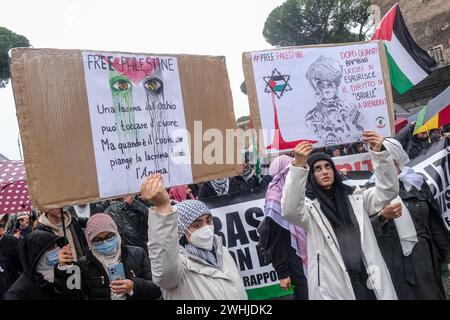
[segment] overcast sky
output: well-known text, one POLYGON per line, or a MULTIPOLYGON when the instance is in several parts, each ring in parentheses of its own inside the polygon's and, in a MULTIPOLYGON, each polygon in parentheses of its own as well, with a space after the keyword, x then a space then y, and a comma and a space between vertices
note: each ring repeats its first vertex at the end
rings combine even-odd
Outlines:
MULTIPOLYGON (((225 56, 233 95, 235 116, 248 115, 248 100, 239 87, 244 78, 242 69, 241 52, 267 49, 272 47, 263 39, 262 32, 264 23, 269 13, 276 7, 282 4, 285 0, 142 0, 117 1, 113 0, 45 0, 35 1, 15 0, 3 1, 0 13, 0 25, 28 38, 34 48, 84 49, 164 54, 201 54, 225 56)), ((11 159, 20 159, 18 144, 19 129, 15 113, 15 106, 11 85, 4 89, 0 89, 0 153, 11 159)))

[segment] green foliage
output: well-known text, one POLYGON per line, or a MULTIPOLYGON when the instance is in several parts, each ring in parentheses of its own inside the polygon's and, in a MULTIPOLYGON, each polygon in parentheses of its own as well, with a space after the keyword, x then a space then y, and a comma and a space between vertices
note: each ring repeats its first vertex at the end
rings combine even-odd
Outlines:
POLYGON ((4 88, 9 81, 10 77, 10 59, 8 53, 11 48, 18 47, 30 47, 30 44, 27 38, 21 35, 19 35, 3 27, 0 27, 0 88, 4 88))
POLYGON ((239 123, 243 122, 248 121, 250 120, 250 116, 243 116, 239 117, 236 121, 238 123, 239 123))
POLYGON ((283 46, 350 42, 365 40, 365 34, 368 29, 364 31, 368 18, 367 8, 370 4, 369 0, 288 0, 280 6, 274 9, 269 15, 265 23, 263 34, 267 42, 275 46, 283 46))
POLYGON ((247 94, 247 89, 245 80, 241 83, 240 88, 241 92, 245 94, 246 96, 247 94))

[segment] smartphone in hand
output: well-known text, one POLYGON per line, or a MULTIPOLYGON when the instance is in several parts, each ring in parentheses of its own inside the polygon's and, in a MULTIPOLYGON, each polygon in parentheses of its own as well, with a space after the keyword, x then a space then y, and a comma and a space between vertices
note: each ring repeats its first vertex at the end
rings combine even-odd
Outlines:
POLYGON ((108 273, 109 278, 111 282, 115 280, 124 280, 126 279, 124 270, 123 263, 119 263, 121 262, 114 264, 107 267, 108 273))

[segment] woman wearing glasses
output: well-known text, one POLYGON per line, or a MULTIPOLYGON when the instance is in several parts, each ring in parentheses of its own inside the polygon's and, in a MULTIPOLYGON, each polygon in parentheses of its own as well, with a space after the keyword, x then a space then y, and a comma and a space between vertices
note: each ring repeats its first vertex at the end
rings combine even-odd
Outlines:
POLYGON ((131 299, 140 300, 157 299, 161 297, 161 291, 152 281, 151 274, 150 261, 142 248, 128 245, 122 246, 122 240, 115 223, 109 215, 99 212, 88 220, 86 228, 86 236, 90 250, 87 255, 81 258, 77 263, 73 265, 73 256, 69 245, 64 246, 59 254, 59 264, 55 271, 55 287, 57 292, 68 299, 107 300, 122 300, 131 299), (80 285, 76 288, 77 280, 80 285), (78 272, 80 279, 76 279, 78 272))

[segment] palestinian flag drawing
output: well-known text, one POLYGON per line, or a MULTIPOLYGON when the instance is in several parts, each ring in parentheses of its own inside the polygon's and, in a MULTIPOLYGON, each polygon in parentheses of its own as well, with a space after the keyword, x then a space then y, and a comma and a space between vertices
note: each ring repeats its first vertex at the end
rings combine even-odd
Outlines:
POLYGON ((290 92, 291 88, 289 84, 290 75, 283 75, 275 68, 272 73, 271 76, 263 77, 264 80, 266 84, 265 92, 268 93, 273 93, 278 97, 276 98, 280 99, 284 92, 289 90, 290 92))
POLYGON ((408 30, 406 26, 398 4, 395 4, 387 13, 380 22, 375 33, 372 37, 372 40, 384 40, 390 72, 390 79, 393 86, 400 94, 403 94, 430 74, 437 65, 435 61, 428 55, 428 53, 417 45, 408 30))

